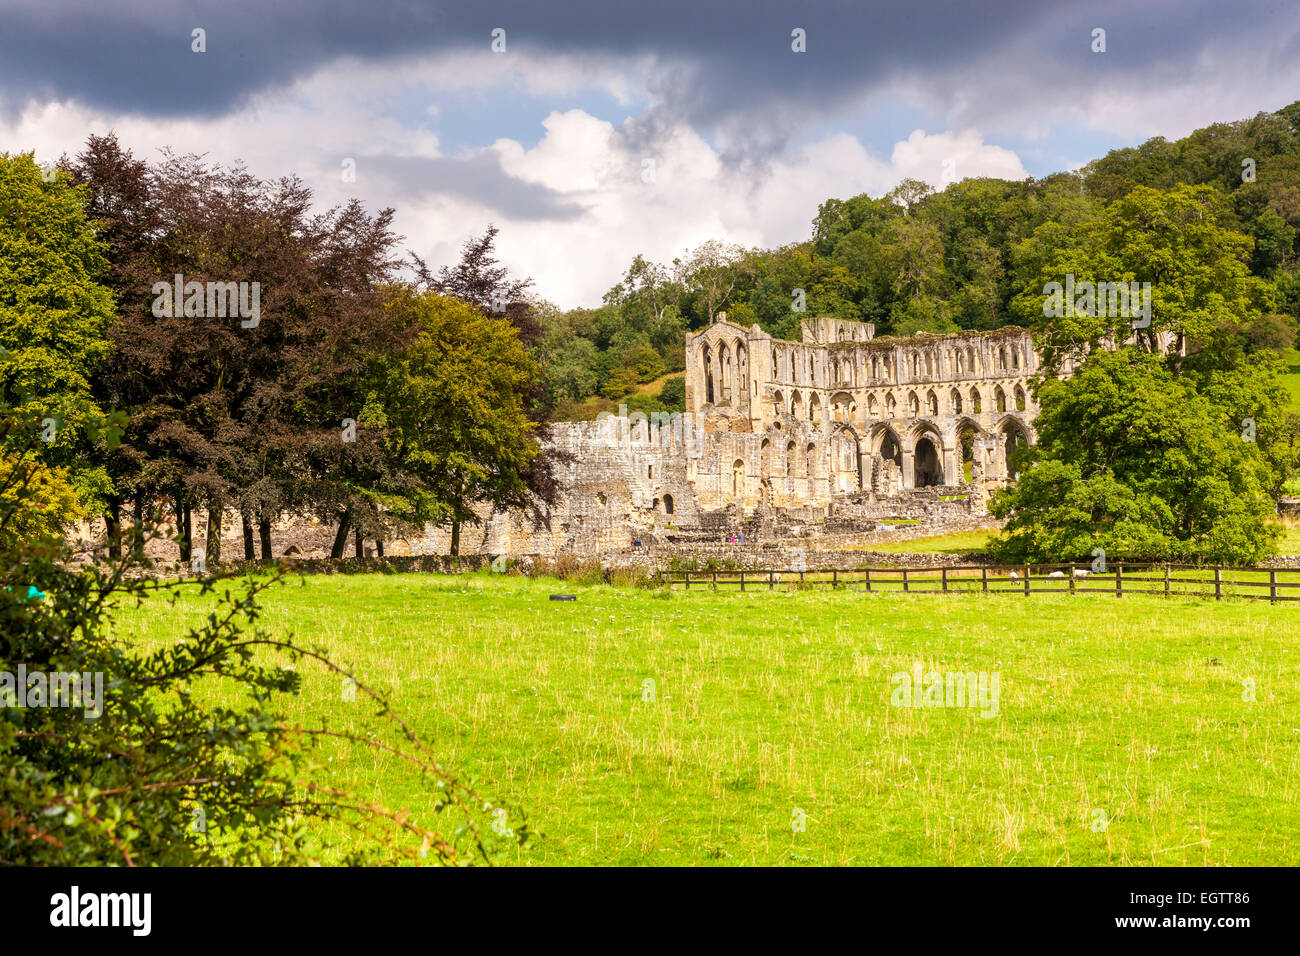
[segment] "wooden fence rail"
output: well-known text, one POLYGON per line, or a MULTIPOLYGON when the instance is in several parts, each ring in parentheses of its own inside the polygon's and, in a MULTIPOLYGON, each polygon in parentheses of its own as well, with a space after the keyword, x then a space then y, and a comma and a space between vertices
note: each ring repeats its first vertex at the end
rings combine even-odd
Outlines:
POLYGON ((1102 570, 1076 564, 991 567, 984 565, 926 568, 877 567, 852 569, 663 571, 658 574, 660 582, 670 587, 774 591, 778 587, 821 587, 879 593, 933 594, 937 593, 1074 594, 1086 593, 1113 594, 1117 599, 1133 594, 1254 599, 1275 602, 1300 601, 1300 572, 1300 568, 1235 568, 1118 562, 1102 570))

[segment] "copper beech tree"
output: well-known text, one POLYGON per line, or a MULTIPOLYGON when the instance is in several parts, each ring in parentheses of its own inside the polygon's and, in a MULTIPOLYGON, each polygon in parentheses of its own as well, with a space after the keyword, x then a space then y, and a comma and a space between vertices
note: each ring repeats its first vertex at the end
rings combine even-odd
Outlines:
POLYGON ((493 405, 454 403, 422 430, 426 442, 460 449, 436 471, 389 434, 385 416, 410 425, 411 415, 378 387, 402 379, 398 369, 430 371, 433 353, 418 351, 430 334, 416 295, 395 283, 399 258, 390 209, 371 215, 357 201, 313 213, 311 190, 297 178, 260 179, 239 166, 227 168, 168 152, 154 165, 136 159, 111 136, 92 137, 76 160, 65 160, 73 181, 83 184, 111 267, 105 279, 118 301, 108 332, 113 356, 94 386, 104 404, 126 411, 130 421, 120 446, 106 458, 113 483, 104 506, 114 555, 124 508, 131 507, 138 526, 150 506, 164 501, 175 516, 184 560, 189 560, 195 510, 209 514, 205 557, 212 563, 221 558, 220 522, 211 517, 233 508, 243 517, 244 559, 271 558, 271 523, 283 514, 312 515, 338 526, 331 555, 342 556, 350 536, 375 538, 431 515, 455 514, 455 528, 472 515, 475 495, 497 503, 544 503, 554 497, 554 479, 537 454, 539 432, 549 406, 520 336, 527 334, 529 305, 521 299, 530 282, 510 280, 491 254, 495 228, 468 246, 461 264, 427 280, 492 322, 467 323, 466 330, 495 330, 488 338, 471 337, 457 349, 454 360, 467 369, 493 361, 480 348, 514 356, 526 375, 512 375, 493 405), (482 461, 460 469, 474 449, 463 436, 480 433, 499 407, 525 415, 521 428, 512 424, 482 461), (212 291, 241 283, 256 287, 258 314, 250 319, 212 291))

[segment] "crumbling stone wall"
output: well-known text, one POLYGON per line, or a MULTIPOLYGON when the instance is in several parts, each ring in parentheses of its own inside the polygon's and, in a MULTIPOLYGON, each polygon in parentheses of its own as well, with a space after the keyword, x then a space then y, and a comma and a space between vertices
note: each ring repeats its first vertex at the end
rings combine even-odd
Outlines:
POLYGON ((1040 365, 1028 332, 1021 329, 877 339, 870 324, 826 317, 804 322, 801 343, 788 342, 729 323, 722 313, 716 321, 686 342, 686 411, 679 415, 616 415, 594 422, 554 425, 550 441, 572 457, 562 476, 563 498, 549 514, 549 527, 534 528, 518 515, 487 515, 478 547, 505 554, 603 554, 623 551, 638 539, 646 547, 682 547, 743 536, 750 542, 802 539, 824 548, 832 538, 859 539, 882 533, 921 535, 966 528, 985 519, 989 494, 1012 478, 1007 461, 1017 444, 1035 440, 1029 381, 1040 365), (907 527, 890 527, 889 520, 910 522, 907 527))

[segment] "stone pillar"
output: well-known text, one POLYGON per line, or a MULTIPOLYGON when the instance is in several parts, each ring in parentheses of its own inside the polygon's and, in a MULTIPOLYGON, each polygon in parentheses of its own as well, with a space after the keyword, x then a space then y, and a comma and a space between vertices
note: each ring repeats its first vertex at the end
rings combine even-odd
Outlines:
POLYGON ((1005 455, 1005 448, 1003 442, 994 440, 990 448, 989 465, 989 471, 992 477, 999 479, 1005 479, 1009 477, 1005 455))
POLYGON ((740 413, 744 405, 742 393, 742 389, 747 391, 749 387, 748 376, 748 360, 742 366, 740 350, 735 349, 732 359, 732 370, 730 402, 733 412, 740 413))
POLYGON ((906 489, 910 489, 914 487, 915 474, 914 465, 914 449, 903 448, 901 456, 902 468, 902 488, 906 489))
POLYGON ((688 390, 687 395, 686 408, 692 411, 697 411, 704 405, 706 398, 706 377, 707 369, 703 360, 702 345, 697 343, 689 347, 690 354, 687 356, 688 374, 686 381, 688 390))
POLYGON ((944 484, 951 485, 960 485, 962 476, 960 465, 960 444, 955 447, 945 445, 942 450, 942 463, 944 484))
POLYGON ((764 386, 764 382, 775 381, 775 377, 771 375, 772 350, 770 344, 759 341, 751 341, 749 345, 748 382, 748 415, 754 432, 763 431, 768 422, 768 410, 769 404, 764 386))

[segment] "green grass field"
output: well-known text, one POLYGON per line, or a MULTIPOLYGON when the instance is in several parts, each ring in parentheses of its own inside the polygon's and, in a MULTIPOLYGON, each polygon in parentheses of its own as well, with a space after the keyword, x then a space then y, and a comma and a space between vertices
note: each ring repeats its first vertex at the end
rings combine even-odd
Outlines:
POLYGON ((1300 412, 1300 352, 1295 349, 1290 349, 1283 355, 1283 360, 1289 370, 1279 377, 1291 393, 1291 410, 1300 412))
POLYGON ((1278 542, 1278 553, 1284 555, 1300 554, 1300 524, 1288 523, 1279 525, 1281 533, 1278 542))
MULTIPOLYGON (((267 594, 262 627, 325 648, 392 699, 445 762, 490 791, 524 807, 543 838, 504 861, 519 864, 810 864, 1240 865, 1300 863, 1300 609, 1266 603, 1088 595, 881 595, 820 591, 730 592, 619 589, 500 575, 315 576, 267 594), (997 673, 1001 689, 995 718, 965 707, 892 707, 893 674, 923 670, 997 673), (578 594, 575 602, 548 601, 558 591, 578 594), (791 827, 801 811, 806 830, 791 827)), ((326 747, 331 782, 418 813, 424 800, 420 782, 386 755, 326 747)), ((304 665, 305 691, 290 703, 290 719, 361 728, 366 704, 343 702, 338 679, 304 665)), ((118 633, 130 641, 174 641, 206 608, 189 595, 175 604, 118 611, 118 633)))
POLYGON ((987 531, 971 531, 917 538, 905 541, 863 545, 861 549, 885 553, 905 553, 926 552, 961 555, 971 553, 978 553, 987 549, 989 539, 993 532, 987 531))

